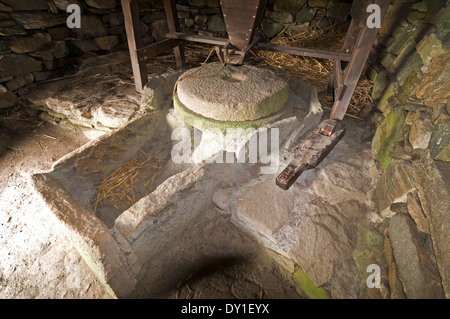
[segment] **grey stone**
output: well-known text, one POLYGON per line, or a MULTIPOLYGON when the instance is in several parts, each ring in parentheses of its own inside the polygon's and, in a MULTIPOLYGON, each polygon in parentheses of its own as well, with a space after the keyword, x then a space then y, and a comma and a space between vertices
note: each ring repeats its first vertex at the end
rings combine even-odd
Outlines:
POLYGON ((298 12, 295 17, 295 22, 300 24, 303 23, 313 21, 311 20, 315 17, 317 10, 317 8, 315 8, 305 7, 298 12))
POLYGON ((29 72, 34 72, 42 70, 42 62, 39 61, 31 57, 25 55, 11 54, 9 55, 4 55, 0 56, 0 71, 8 75, 13 76, 29 72))
POLYGON ((265 16, 268 18, 270 18, 277 22, 284 24, 287 23, 292 23, 293 21, 293 19, 292 14, 285 12, 266 11, 265 16))
POLYGON ((75 4, 80 6, 80 8, 83 8, 82 2, 79 0, 53 0, 53 2, 58 9, 65 12, 70 4, 75 4))
POLYGON ((265 36, 269 38, 271 38, 273 37, 283 30, 284 26, 282 24, 276 23, 263 23, 262 26, 262 30, 265 36))
POLYGON ((435 102, 446 103, 448 98, 450 97, 450 83, 449 79, 450 73, 450 50, 449 50, 442 54, 434 57, 425 73, 421 82, 417 87, 416 92, 416 97, 425 102, 435 102))
POLYGON ((105 36, 108 34, 107 28, 97 16, 88 14, 81 14, 81 28, 74 28, 73 30, 74 34, 83 39, 105 36))
POLYGON ((429 115, 421 113, 421 112, 417 110, 412 120, 411 128, 409 134, 409 141, 411 145, 414 149, 422 149, 427 148, 430 140, 433 129, 433 126, 430 119, 429 115))
POLYGON ((11 80, 6 83, 7 88, 11 91, 14 91, 24 86, 33 82, 34 81, 34 77, 32 73, 28 73, 26 74, 20 75, 13 77, 15 78, 11 80))
POLYGON ((161 20, 157 20, 152 23, 151 28, 151 33, 155 41, 160 41, 166 38, 166 35, 169 31, 167 20, 163 19, 161 20))
POLYGON ((99 49, 94 39, 87 39, 85 40, 71 40, 70 43, 76 47, 79 50, 83 52, 95 51, 99 49))
POLYGON ((12 8, 4 4, 0 3, 0 12, 12 12, 13 10, 12 8))
POLYGON ((11 19, 9 15, 5 13, 0 13, 0 28, 3 28, 12 27, 16 25, 15 21, 11 19))
POLYGON ((16 103, 17 101, 17 97, 15 93, 7 91, 9 92, 0 92, 0 109, 4 109, 13 107, 16 103))
POLYGON ((409 164, 405 161, 393 161, 377 181, 376 194, 379 212, 383 216, 390 214, 389 208, 392 203, 397 202, 406 201, 407 194, 415 189, 414 172, 414 167, 409 164))
POLYGON ((70 51, 66 43, 66 41, 54 41, 53 44, 53 48, 52 52, 53 56, 57 59, 60 59, 69 55, 70 51))
POLYGON ((288 83, 274 72, 272 70, 245 65, 239 67, 228 65, 218 74, 212 77, 200 78, 188 78, 194 71, 196 76, 214 74, 221 66, 217 63, 211 63, 199 68, 190 70, 182 75, 187 80, 180 80, 177 87, 177 95, 179 100, 185 107, 202 116, 219 121, 242 121, 255 120, 266 117, 280 110, 287 103, 288 83))
POLYGON ((376 100, 380 99, 388 83, 388 79, 387 76, 386 71, 382 70, 384 71, 377 72, 374 79, 373 78, 374 85, 373 83, 372 91, 371 95, 374 100, 376 100))
POLYGON ((117 5, 117 4, 116 0, 86 0, 86 3, 90 6, 94 8, 101 9, 112 9, 116 7, 117 5))
POLYGON ((329 5, 329 0, 308 0, 308 2, 309 6, 313 7, 322 8, 327 8, 329 5))
POLYGON ((188 0, 189 5, 191 6, 198 7, 202 7, 206 6, 207 2, 207 0, 188 0))
POLYGON ((15 25, 17 26, 0 28, 0 35, 3 36, 8 36, 15 35, 13 36, 20 35, 25 35, 26 33, 25 29, 21 26, 19 25, 15 25))
POLYGON ((274 11, 285 12, 295 13, 299 11, 305 4, 308 0, 275 0, 274 7, 274 11))
POLYGON ((200 24, 200 25, 204 24, 208 21, 208 17, 204 15, 198 15, 194 17, 194 21, 196 24, 200 24))
POLYGON ((49 49, 50 50, 46 50, 36 51, 28 53, 30 56, 35 57, 41 59, 45 61, 49 61, 53 60, 54 56, 53 55, 53 50, 49 49))
POLYGON ((44 10, 48 10, 48 6, 46 2, 43 0, 4 0, 3 3, 7 5, 13 9, 17 11, 25 11, 44 10))
MULTIPOLYGON (((200 14, 203 15, 209 15, 220 14, 221 12, 220 8, 216 7, 206 7, 208 8, 204 8, 200 9, 200 14)), ((189 18, 189 15, 186 17, 189 18)))
MULTIPOLYGON (((17 21, 22 24, 25 29, 41 29, 51 27, 53 26, 66 24, 67 15, 63 14, 53 14, 45 12, 34 12, 18 13, 14 12, 10 15, 17 21)), ((83 21, 83 14, 81 19, 83 21)))
POLYGON ((429 65, 429 64, 434 56, 444 53, 444 50, 442 46, 442 42, 438 39, 434 33, 430 34, 431 35, 426 36, 417 44, 416 49, 418 54, 420 55, 424 65, 429 65))
POLYGON ((438 122, 433 131, 429 142, 430 154, 431 158, 442 161, 450 162, 450 122, 447 118, 446 120, 442 120, 438 122))
POLYGON ((225 22, 222 16, 218 15, 215 15, 211 17, 209 22, 208 23, 208 30, 212 32, 226 32, 226 27, 225 22))
POLYGON ((407 197, 406 206, 407 204, 407 210, 409 214, 414 221, 417 226, 418 230, 424 233, 430 233, 428 221, 424 213, 420 203, 420 199, 418 197, 417 191, 415 191, 408 194, 407 197))
POLYGON ((207 0, 207 6, 210 7, 220 7, 220 0, 207 0))
POLYGON ((447 5, 447 6, 444 11, 439 18, 435 26, 438 33, 441 37, 445 37, 449 34, 450 30, 450 6, 447 5))
POLYGON ((439 275, 436 267, 431 260, 421 243, 423 240, 417 231, 412 220, 406 214, 395 214, 391 219, 389 226, 389 237, 391 242, 400 280, 402 281, 405 294, 408 299, 435 298, 443 298, 444 294, 439 279, 439 275))
POLYGON ((9 42, 9 47, 12 52, 17 53, 25 53, 33 51, 42 50, 51 43, 51 38, 48 33, 44 33, 38 32, 40 33, 36 33, 29 37, 12 38, 9 42))
POLYGON ((450 259, 450 248, 448 236, 450 228, 450 219, 447 217, 450 210, 450 197, 442 173, 436 167, 433 160, 424 158, 419 162, 414 163, 418 166, 415 177, 420 202, 430 227, 430 233, 437 264, 444 289, 446 298, 450 298, 450 266, 448 262, 450 259))
POLYGON ((108 35, 110 36, 99 37, 95 38, 95 41, 99 49, 109 51, 115 47, 119 44, 119 39, 117 35, 108 35))

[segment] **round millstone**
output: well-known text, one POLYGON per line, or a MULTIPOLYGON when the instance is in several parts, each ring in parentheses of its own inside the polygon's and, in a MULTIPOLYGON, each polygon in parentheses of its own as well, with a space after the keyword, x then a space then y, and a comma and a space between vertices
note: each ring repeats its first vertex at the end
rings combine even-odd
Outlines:
POLYGON ((177 102, 187 109, 200 116, 214 121, 227 122, 236 122, 257 121, 275 114, 284 107, 288 99, 289 87, 286 81, 271 70, 248 65, 237 66, 227 65, 217 74, 222 64, 216 63, 211 63, 198 68, 192 69, 181 75, 177 87, 177 102))

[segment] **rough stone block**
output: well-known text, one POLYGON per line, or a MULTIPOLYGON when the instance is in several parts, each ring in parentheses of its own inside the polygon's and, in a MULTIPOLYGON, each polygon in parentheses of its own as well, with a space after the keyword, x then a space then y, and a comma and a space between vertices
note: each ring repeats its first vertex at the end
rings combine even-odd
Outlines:
POLYGON ((445 51, 447 52, 433 58, 426 72, 425 72, 421 83, 417 86, 416 93, 417 98, 425 102, 435 101, 434 102, 446 103, 448 98, 450 97, 450 83, 449 79, 450 69, 450 50, 445 51))
POLYGON ((424 114, 417 110, 414 116, 413 115, 411 127, 409 134, 409 141, 414 149, 423 149, 427 148, 430 140, 433 129, 433 124, 432 126, 431 120, 428 114, 424 114))
POLYGON ((29 37, 15 37, 9 40, 9 47, 12 52, 17 53, 25 53, 33 51, 42 50, 51 43, 51 38, 48 33, 44 33, 38 32, 40 33, 36 33, 29 37))
POLYGON ((13 76, 25 73, 31 72, 42 71, 42 62, 39 61, 31 57, 25 55, 11 54, 9 55, 4 55, 0 56, 0 71, 10 76, 13 76))
POLYGON ((423 239, 416 229, 413 221, 407 215, 401 214, 395 214, 392 218, 389 224, 389 237, 391 242, 400 280, 402 281, 406 297, 410 299, 427 298, 444 298, 444 293, 440 281, 439 274, 436 266, 430 258, 422 245, 423 239))
POLYGON ((274 11, 295 13, 299 11, 305 4, 308 0, 275 0, 274 7, 274 11))
POLYGON ((429 142, 430 154, 431 158, 442 161, 450 162, 450 120, 442 120, 438 122, 433 131, 429 142))

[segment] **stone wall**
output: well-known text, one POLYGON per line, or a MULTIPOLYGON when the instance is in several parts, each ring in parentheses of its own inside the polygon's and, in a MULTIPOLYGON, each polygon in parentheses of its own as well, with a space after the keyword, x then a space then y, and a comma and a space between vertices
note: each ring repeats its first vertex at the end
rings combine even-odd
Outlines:
POLYGON ((377 102, 376 111, 373 117, 377 127, 372 146, 377 160, 383 171, 377 183, 376 191, 379 211, 387 225, 385 243, 386 258, 388 263, 391 298, 437 298, 450 297, 450 248, 449 244, 450 218, 449 174, 450 162, 450 117, 450 10, 449 1, 424 1, 392 1, 385 18, 371 58, 372 74, 374 82, 372 96, 377 102))
MULTIPOLYGON (((269 0, 266 5, 261 26, 263 33, 267 38, 271 38, 280 32, 285 28, 293 28, 307 26, 324 28, 337 21, 346 21, 351 5, 351 1, 337 0, 269 0)), ((226 30, 220 6, 220 0, 178 0, 177 5, 179 18, 183 29, 198 32, 199 34, 211 36, 220 36, 226 33, 226 30)))
MULTIPOLYGON (((122 9, 119 0, 0 0, 0 83, 0 109, 10 108, 17 103, 17 90, 26 85, 74 73, 85 58, 127 49, 127 44, 122 9), (70 14, 66 11, 68 4, 78 4, 81 8, 81 29, 71 29, 66 26, 66 21, 70 14)), ((307 26, 325 27, 334 22, 346 19, 351 4, 347 1, 315 0, 269 0, 265 10, 261 28, 267 38, 273 37, 286 27, 291 28, 307 26)), ((212 36, 227 36, 219 0, 177 0, 178 14, 182 30, 212 36)), ((145 45, 162 39, 168 31, 163 0, 139 0, 142 29, 145 45)))

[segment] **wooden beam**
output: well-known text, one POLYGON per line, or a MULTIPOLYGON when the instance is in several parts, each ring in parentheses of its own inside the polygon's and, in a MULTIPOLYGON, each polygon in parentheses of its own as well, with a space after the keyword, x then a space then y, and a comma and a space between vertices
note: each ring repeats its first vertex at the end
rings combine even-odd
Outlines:
MULTIPOLYGON (((164 0, 164 6, 168 24, 169 32, 180 32, 181 30, 178 18, 178 12, 177 14, 176 4, 175 0, 164 0)), ((186 65, 184 52, 182 47, 183 46, 179 45, 174 48, 174 53, 176 61, 176 65, 179 67, 183 67, 186 65)))
POLYGON ((153 57, 157 56, 177 46, 178 46, 180 41, 173 39, 165 39, 163 40, 146 46, 137 50, 138 61, 140 62, 144 62, 148 60, 153 57))
POLYGON ((201 43, 210 44, 221 46, 223 46, 227 44, 228 40, 229 39, 217 37, 202 36, 188 33, 176 32, 171 32, 166 35, 168 38, 182 40, 201 43))
MULTIPOLYGON (((342 120, 344 117, 364 67, 375 39, 378 33, 378 28, 370 28, 366 25, 365 25, 359 35, 352 53, 351 59, 347 67, 346 66, 343 82, 344 92, 342 92, 340 100, 335 100, 330 116, 331 119, 342 120)), ((375 3, 380 5, 381 11, 381 21, 383 18, 389 4, 389 0, 376 0, 375 3)))
POLYGON ((264 50, 268 51, 284 53, 301 56, 306 56, 318 58, 330 59, 344 61, 349 61, 351 57, 351 54, 347 53, 318 50, 303 48, 282 46, 265 43, 260 43, 253 47, 253 49, 258 50, 264 50))
POLYGON ((143 47, 143 40, 142 36, 138 2, 131 0, 121 0, 127 37, 128 44, 134 79, 135 86, 137 91, 141 92, 148 80, 146 64, 138 59, 138 53, 137 51, 143 47))

